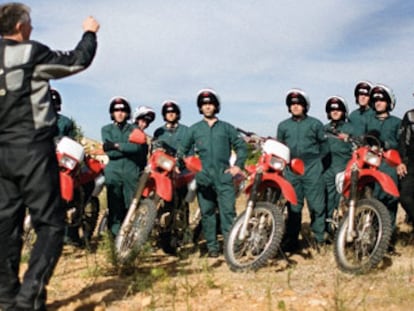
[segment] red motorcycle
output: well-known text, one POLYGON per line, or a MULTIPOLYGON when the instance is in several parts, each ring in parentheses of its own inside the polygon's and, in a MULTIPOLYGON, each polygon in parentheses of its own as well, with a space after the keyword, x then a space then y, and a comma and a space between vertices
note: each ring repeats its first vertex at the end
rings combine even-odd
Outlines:
POLYGON ((265 265, 269 259, 276 255, 284 233, 285 222, 283 212, 286 202, 298 204, 294 187, 283 177, 283 173, 288 166, 294 173, 302 175, 304 171, 304 162, 299 159, 290 159, 290 151, 287 146, 272 138, 264 138, 248 132, 237 129, 246 136, 249 142, 254 142, 261 154, 256 164, 247 166, 248 178, 244 191, 248 197, 246 209, 242 214, 238 216, 231 228, 225 243, 224 253, 226 261, 232 271, 256 270, 265 265))
MULTIPOLYGON (((99 161, 85 154, 83 146, 77 142, 68 137, 63 137, 58 142, 56 146, 56 154, 59 166, 60 186, 61 197, 63 205, 66 211, 66 225, 75 228, 80 228, 86 245, 88 245, 92 236, 97 223, 100 208, 98 196, 104 185, 104 177, 103 173, 104 165, 99 161)), ((23 239, 25 247, 30 250, 35 236, 32 227, 29 213, 24 220, 24 234, 23 239)))
MULTIPOLYGON (((118 262, 124 264, 134 259, 155 227, 158 235, 157 239, 166 253, 174 253, 184 237, 189 220, 189 210, 188 203, 184 198, 187 187, 201 169, 201 162, 198 157, 192 156, 182 159, 187 170, 177 174, 176 169, 177 165, 176 150, 161 141, 152 141, 151 154, 147 164, 139 178, 136 190, 126 216, 115 240, 115 246, 118 262)), ((133 143, 142 144, 147 140, 144 131, 135 129, 128 140, 133 143)))
POLYGON ((367 135, 362 138, 349 137, 340 133, 330 132, 335 136, 351 143, 353 147, 352 156, 344 172, 338 174, 336 178, 337 190, 343 197, 343 204, 341 205, 344 210, 341 214, 345 215, 341 221, 335 221, 338 225, 334 242, 334 253, 337 264, 342 271, 356 274, 365 272, 375 267, 383 258, 388 248, 392 232, 392 226, 389 212, 386 206, 372 196, 373 185, 377 184, 387 193, 398 198, 399 194, 397 186, 389 175, 378 170, 383 159, 389 166, 396 167, 402 162, 398 151, 392 149, 384 151, 379 140, 375 136, 367 135))

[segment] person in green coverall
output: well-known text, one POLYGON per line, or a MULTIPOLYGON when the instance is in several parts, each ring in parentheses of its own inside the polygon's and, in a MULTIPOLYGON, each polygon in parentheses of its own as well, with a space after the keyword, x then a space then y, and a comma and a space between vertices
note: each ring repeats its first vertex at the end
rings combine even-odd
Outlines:
POLYGON ((350 113, 349 117, 349 121, 354 128, 354 135, 359 136, 366 134, 366 129, 367 123, 369 119, 375 116, 375 112, 372 108, 370 104, 370 92, 372 88, 371 82, 367 81, 361 81, 356 84, 354 91, 354 94, 356 103, 359 107, 350 113))
POLYGON ((300 176, 295 174, 288 169, 286 171, 286 177, 291 183, 295 190, 298 201, 296 205, 289 204, 288 209, 288 218, 286 231, 282 247, 285 251, 292 252, 297 251, 299 247, 298 238, 301 229, 302 213, 305 198, 306 198, 311 217, 311 227, 317 247, 318 249, 325 244, 325 200, 324 183, 322 174, 323 170, 322 159, 328 152, 328 147, 324 131, 323 124, 315 118, 307 115, 310 107, 310 101, 307 95, 303 90, 294 88, 288 91, 286 97, 286 104, 291 115, 291 118, 287 119, 279 124, 277 130, 277 139, 287 145, 290 149, 292 158, 298 158, 303 160, 305 165, 305 170, 304 175, 300 176))
POLYGON ((348 114, 348 107, 345 99, 339 96, 332 96, 327 99, 325 110, 330 121, 324 127, 326 133, 327 131, 327 139, 329 146, 329 154, 324 158, 328 159, 327 163, 324 161, 325 170, 323 175, 325 183, 326 201, 326 218, 328 222, 326 224, 326 232, 332 235, 333 232, 328 220, 332 220, 335 209, 338 207, 340 201, 341 195, 337 190, 335 181, 337 173, 344 171, 346 166, 352 155, 352 145, 349 143, 335 137, 330 136, 330 132, 336 132, 343 136, 354 136, 354 127, 349 123, 347 118, 348 114))
POLYGON ((103 144, 103 149, 109 158, 109 161, 105 168, 105 181, 107 190, 108 212, 108 224, 110 232, 116 236, 129 207, 140 173, 146 165, 148 146, 145 144, 141 145, 129 143, 128 139, 135 126, 135 125, 128 123, 131 113, 130 105, 127 99, 123 97, 116 97, 111 100, 109 110, 110 115, 113 122, 102 127, 101 132, 103 144))
MULTIPOLYGON (((167 100, 162 103, 161 113, 165 122, 165 124, 155 130, 153 138, 156 141, 162 142, 177 152, 188 131, 188 127, 180 123, 181 115, 181 110, 177 102, 171 100, 167 100)), ((175 190, 174 197, 171 202, 165 202, 163 210, 166 214, 168 210, 170 215, 176 219, 177 215, 181 215, 186 226, 189 226, 189 216, 190 212, 188 203, 184 201, 188 190, 188 185, 183 185, 183 186, 175 190)), ((160 238, 164 251, 170 254, 176 254, 178 244, 182 242, 177 236, 177 232, 173 233, 168 227, 160 233, 160 238)), ((178 235, 184 234, 185 228, 183 224, 180 228, 180 231, 178 235)), ((175 221, 171 219, 171 224, 175 221)))
POLYGON ((233 177, 242 171, 247 155, 247 145, 241 137, 234 126, 226 122, 219 120, 216 115, 220 112, 220 101, 218 96, 214 90, 210 89, 201 89, 197 96, 197 104, 199 113, 203 115, 203 119, 190 127, 179 153, 185 155, 189 153, 194 146, 202 162, 203 170, 196 175, 197 189, 197 196, 202 216, 201 220, 203 233, 206 240, 208 253, 208 257, 218 257, 220 252, 216 229, 216 208, 218 207, 220 217, 221 231, 225 240, 236 215, 235 208, 235 191, 233 183, 233 177), (234 166, 230 166, 229 161, 232 149, 236 152, 237 158, 234 166))
MULTIPOLYGON (((60 113, 62 104, 61 94, 55 89, 50 89, 51 101, 53 105, 57 115, 57 123, 58 133, 55 139, 59 139, 65 136, 69 137, 75 140, 76 136, 75 128, 74 123, 71 119, 65 116, 60 113)), ((74 227, 66 226, 65 229, 64 244, 71 245, 77 247, 83 247, 84 243, 79 235, 79 227, 74 227)))
MULTIPOLYGON (((376 113, 375 117, 369 119, 367 125, 367 134, 375 136, 380 140, 384 150, 393 149, 399 149, 399 144, 401 119, 390 114, 390 112, 394 109, 396 102, 395 96, 391 88, 382 84, 378 84, 371 89, 370 96, 370 102, 376 113)), ((375 186, 373 195, 381 201, 388 209, 390 213, 392 226, 394 232, 390 247, 390 251, 393 251, 395 240, 396 218, 398 206, 398 198, 387 194, 377 183, 375 186)), ((379 169, 390 176, 392 178, 396 185, 398 185, 398 177, 396 168, 390 166, 383 160, 380 165, 379 169)))
POLYGON ((135 126, 143 131, 155 120, 155 116, 156 116, 154 111, 151 107, 143 105, 139 105, 135 110, 133 116, 133 121, 135 126))
POLYGON ((61 109, 62 103, 61 97, 59 93, 56 89, 50 89, 51 101, 55 109, 57 116, 57 122, 58 132, 57 137, 60 138, 64 136, 67 136, 73 139, 75 139, 76 134, 75 129, 74 123, 71 119, 60 113, 61 109))
POLYGON ((167 144, 171 147, 177 150, 179 146, 183 141, 188 130, 188 127, 180 123, 179 121, 181 117, 181 111, 179 106, 176 102, 171 100, 168 100, 163 102, 161 111, 165 124, 155 130, 154 135, 154 139, 161 140, 167 144))

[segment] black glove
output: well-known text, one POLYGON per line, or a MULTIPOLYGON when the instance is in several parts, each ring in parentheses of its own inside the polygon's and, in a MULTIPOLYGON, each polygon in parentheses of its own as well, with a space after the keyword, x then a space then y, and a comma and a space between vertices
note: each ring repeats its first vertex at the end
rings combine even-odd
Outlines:
POLYGON ((115 143, 114 143, 110 141, 106 141, 103 145, 103 150, 105 151, 116 150, 118 149, 115 143))

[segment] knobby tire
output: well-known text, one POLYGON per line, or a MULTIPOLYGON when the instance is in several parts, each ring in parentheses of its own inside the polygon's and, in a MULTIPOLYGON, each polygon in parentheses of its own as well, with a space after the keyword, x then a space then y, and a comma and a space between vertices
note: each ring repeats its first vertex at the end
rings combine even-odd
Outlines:
POLYGON ((231 270, 236 272, 253 270, 254 271, 266 265, 271 258, 275 257, 278 251, 284 232, 284 218, 280 208, 273 204, 268 202, 258 202, 254 208, 248 226, 248 236, 242 241, 238 239, 239 232, 242 226, 245 216, 245 212, 238 216, 231 228, 229 232, 228 237, 225 242, 224 254, 226 262, 231 270), (260 233, 259 231, 260 217, 264 217, 266 226, 260 233))
MULTIPOLYGON (((122 236, 118 234, 115 240, 115 247, 119 264, 125 264, 135 259, 138 254, 148 239, 151 233, 155 223, 157 215, 157 209, 153 200, 149 199, 145 199, 140 201, 138 206, 133 216, 132 215, 130 230, 126 234, 122 236)), ((127 224, 123 223, 120 229, 120 233, 127 224)))
POLYGON ((376 267, 381 262, 387 251, 391 237, 392 231, 391 220, 389 212, 385 205, 375 199, 362 199, 357 204, 355 212, 355 220, 354 227, 356 235, 352 242, 347 242, 346 239, 348 224, 348 214, 344 217, 336 233, 334 243, 334 255, 339 269, 345 272, 353 274, 363 274, 376 267))

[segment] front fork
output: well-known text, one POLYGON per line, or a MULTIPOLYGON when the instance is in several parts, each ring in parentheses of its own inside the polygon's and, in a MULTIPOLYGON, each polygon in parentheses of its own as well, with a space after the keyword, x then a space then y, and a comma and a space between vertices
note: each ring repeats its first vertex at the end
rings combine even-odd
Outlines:
POLYGON ((119 232, 119 235, 124 235, 129 232, 131 224, 131 219, 135 212, 141 198, 144 189, 146 185, 151 172, 151 170, 150 166, 146 166, 144 170, 138 181, 137 187, 132 200, 128 209, 128 211, 125 217, 119 232))
POLYGON ((354 227, 355 221, 354 223, 356 205, 358 198, 358 185, 359 171, 356 165, 352 167, 351 174, 350 198, 349 202, 348 225, 346 234, 346 238, 347 242, 352 242, 356 235, 355 232, 354 227))
POLYGON ((247 227, 257 200, 257 193, 262 180, 263 172, 263 171, 260 167, 256 173, 249 197, 247 203, 244 220, 240 232, 239 230, 238 239, 243 241, 246 237, 248 232, 247 231, 247 227))

